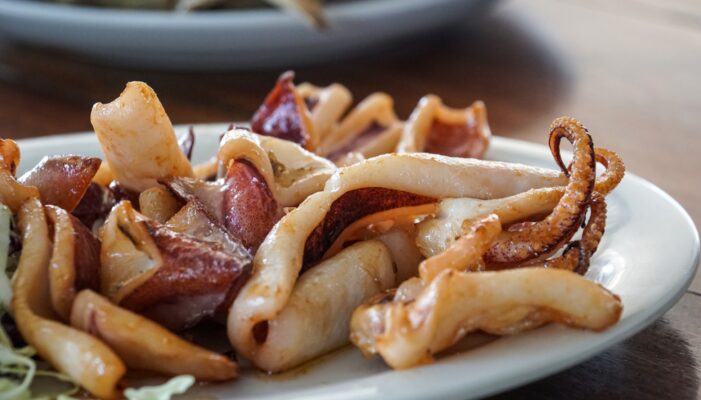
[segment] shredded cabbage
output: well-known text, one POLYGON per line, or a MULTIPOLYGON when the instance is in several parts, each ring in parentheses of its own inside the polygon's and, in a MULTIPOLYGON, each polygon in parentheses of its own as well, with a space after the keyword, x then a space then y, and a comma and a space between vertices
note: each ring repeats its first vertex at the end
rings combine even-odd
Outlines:
POLYGON ((195 382, 195 377, 188 375, 182 375, 173 378, 161 385, 157 386, 147 386, 139 388, 140 389, 129 388, 124 391, 124 394, 127 400, 169 400, 173 395, 185 393, 195 382))

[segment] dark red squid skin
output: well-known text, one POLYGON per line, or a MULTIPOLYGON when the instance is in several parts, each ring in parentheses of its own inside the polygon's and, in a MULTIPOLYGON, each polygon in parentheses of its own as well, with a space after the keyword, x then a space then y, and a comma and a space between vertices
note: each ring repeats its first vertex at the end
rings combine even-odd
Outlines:
POLYGON ((310 268, 322 259, 326 252, 346 228, 359 219, 375 213, 396 208, 422 205, 436 202, 438 199, 399 190, 379 187, 368 187, 352 190, 344 194, 334 201, 324 219, 319 223, 308 237, 305 243, 303 270, 310 268))
POLYGON ((73 211, 83 198, 100 166, 101 162, 100 158, 79 156, 54 156, 46 157, 32 169, 19 178, 19 182, 25 185, 37 187, 40 193, 42 203, 46 205, 54 205, 64 209, 69 212, 73 211))
POLYGON ((76 293, 84 289, 99 290, 100 284, 100 242, 93 234, 77 217, 70 215, 71 223, 73 228, 75 240, 75 269, 76 273, 75 280, 75 287, 76 293))
POLYGON ((226 311, 247 278, 250 270, 251 260, 247 255, 243 256, 227 252, 218 244, 201 241, 187 235, 177 233, 154 221, 146 221, 146 226, 163 259, 163 264, 154 275, 119 302, 121 306, 136 312, 144 314, 167 327, 176 330, 187 328, 197 323, 204 317, 215 317, 226 311), (182 313, 178 316, 154 311, 164 305, 176 305, 179 310, 184 310, 191 301, 200 296, 211 296, 211 300, 189 313, 182 313))
POLYGON ((487 150, 489 141, 481 135, 479 124, 475 119, 470 119, 464 124, 449 124, 437 119, 433 122, 426 140, 425 151, 429 153, 440 154, 455 157, 482 158, 487 150))
POLYGON ((290 141, 306 147, 310 139, 310 135, 305 126, 302 114, 307 111, 305 103, 297 94, 293 83, 294 75, 293 71, 287 71, 279 77, 276 85, 266 98, 264 102, 255 113, 250 122, 252 131, 261 135, 270 136, 290 141))
POLYGON ((283 215, 282 209, 275 199, 265 180, 251 164, 244 160, 236 160, 230 164, 224 181, 222 205, 224 209, 223 214, 224 218, 223 225, 228 233, 239 240, 253 255, 269 232, 283 215))

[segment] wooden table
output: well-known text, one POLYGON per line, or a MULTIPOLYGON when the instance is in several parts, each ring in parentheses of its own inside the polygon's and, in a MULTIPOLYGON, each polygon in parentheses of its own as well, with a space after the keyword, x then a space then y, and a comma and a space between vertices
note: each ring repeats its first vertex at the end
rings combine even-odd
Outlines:
MULTIPOLYGON (((379 55, 298 69, 298 81, 309 80, 322 85, 336 80, 349 86, 358 99, 378 89, 394 95, 399 115, 406 117, 421 95, 433 91, 453 106, 466 105, 478 97, 487 103, 494 134, 543 143, 546 127, 554 117, 567 113, 584 121, 596 137, 597 145, 619 150, 630 170, 652 181, 677 198, 697 222, 701 221, 701 181, 696 174, 701 168, 701 5, 693 0, 554 1, 501 1, 487 18, 379 55)), ((12 45, 0 55, 0 135, 16 138, 91 129, 88 116, 92 103, 114 99, 127 80, 146 80, 156 89, 174 123, 245 120, 253 113, 280 70, 209 74, 166 73, 117 69, 83 63, 67 55, 12 45)), ((701 280, 699 276, 675 307, 645 331, 589 361, 557 375, 501 395, 495 398, 604 398, 695 399, 699 394, 701 355, 701 280)))

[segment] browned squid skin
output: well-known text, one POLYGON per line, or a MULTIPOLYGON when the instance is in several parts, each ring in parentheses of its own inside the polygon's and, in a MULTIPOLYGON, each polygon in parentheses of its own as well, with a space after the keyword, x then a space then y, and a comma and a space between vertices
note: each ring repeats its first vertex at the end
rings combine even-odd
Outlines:
POLYGON ((76 293, 84 289, 100 290, 100 243, 90 230, 86 227, 74 216, 55 206, 45 206, 45 211, 50 232, 53 232, 53 243, 52 256, 49 269, 49 276, 51 295, 53 306, 56 312, 67 321, 69 317, 71 306, 76 293))
POLYGON ((163 262, 154 275, 126 296, 119 304, 125 308, 142 314, 171 329, 180 330, 198 322, 202 317, 213 317, 229 308, 227 302, 231 302, 249 273, 251 260, 245 252, 232 253, 224 250, 222 246, 214 243, 201 241, 190 236, 177 233, 154 221, 144 221, 146 229, 160 252, 163 262), (177 316, 171 311, 178 310, 177 316))
POLYGON ((223 189, 223 210, 224 226, 228 233, 239 240, 253 255, 276 222, 284 215, 282 208, 275 199, 265 180, 255 168, 247 161, 241 160, 232 162, 228 170, 223 189))
POLYGON ((595 191, 592 196, 589 219, 586 224, 580 240, 571 242, 561 256, 548 261, 544 264, 546 268, 568 269, 582 275, 586 273, 589 267, 591 258, 596 251, 605 231, 607 207, 604 196, 595 191))
POLYGON ((92 228, 97 221, 105 219, 116 202, 114 195, 108 188, 93 181, 88 187, 83 197, 73 211, 72 214, 82 222, 87 228, 92 228))
POLYGON ((101 162, 99 158, 79 156, 56 156, 52 157, 46 157, 30 171, 24 174, 18 181, 24 185, 37 187, 40 193, 42 202, 48 205, 56 205, 71 213, 79 203, 85 194, 100 166, 101 162))
POLYGON ((625 174, 625 166, 622 160, 618 154, 610 150, 603 148, 596 148, 595 153, 596 161, 601 164, 606 168, 602 175, 597 178, 594 190, 604 196, 611 192, 622 180, 625 174))
POLYGON ((20 151, 18 146, 16 142, 10 139, 0 139, 0 169, 9 171, 12 176, 16 176, 16 171, 20 161, 20 151))
MULTIPOLYGON (((75 251, 76 289, 80 290, 85 289, 89 289, 98 290, 100 281, 99 277, 100 259, 99 255, 100 247, 100 243, 93 233, 73 215, 67 214, 72 232, 71 232, 75 240, 75 251)), ((49 225, 52 232, 56 233, 57 212, 66 212, 55 206, 45 206, 47 213, 49 225)))
POLYGON ((304 102, 296 93, 293 83, 294 75, 293 71, 287 71, 280 76, 274 88, 268 95, 263 103, 253 116, 250 122, 252 131, 261 135, 270 136, 291 141, 309 149, 311 135, 305 122, 303 113, 308 113, 307 107, 304 102))
POLYGON ((506 232, 497 239, 485 256, 485 261, 492 269, 517 265, 533 260, 553 252, 567 241, 575 233, 582 222, 589 205, 596 177, 595 164, 595 155, 592 140, 585 127, 575 119, 568 117, 560 117, 554 121, 550 128, 550 149, 558 165, 569 178, 569 182, 560 201, 550 214, 542 221, 528 225, 516 231, 506 232), (570 170, 565 166, 560 156, 559 145, 563 137, 572 143, 574 150, 574 157, 570 170))
POLYGON ((215 182, 206 182, 189 178, 178 178, 162 182, 174 195, 185 203, 195 202, 211 221, 219 226, 233 239, 242 244, 251 254, 255 254, 257 249, 273 226, 284 214, 282 208, 275 199, 265 180, 252 164, 244 160, 234 160, 228 167, 226 177, 215 182))
POLYGON ((333 202, 325 217, 308 237, 305 243, 303 270, 310 267, 320 260, 326 252, 345 229, 355 221, 366 216, 383 211, 396 208, 422 205, 436 202, 436 199, 399 190, 377 187, 357 189, 347 192, 333 202))

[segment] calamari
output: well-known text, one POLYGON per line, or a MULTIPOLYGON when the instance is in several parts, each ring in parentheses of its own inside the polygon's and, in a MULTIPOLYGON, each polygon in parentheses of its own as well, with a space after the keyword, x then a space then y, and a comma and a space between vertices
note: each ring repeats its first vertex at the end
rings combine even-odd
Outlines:
POLYGON ((238 374, 238 367, 236 363, 224 356, 187 342, 159 325, 145 318, 114 305, 105 298, 90 290, 83 290, 75 297, 70 318, 72 326, 94 336, 106 344, 131 368, 173 375, 187 374, 203 380, 216 381, 234 379, 238 374))
POLYGON ((128 190, 139 192, 158 185, 157 180, 162 179, 193 176, 193 170, 186 156, 179 146, 170 120, 156 94, 149 86, 142 82, 129 82, 124 90, 116 100, 107 104, 96 103, 92 108, 91 121, 101 146, 112 172, 121 186, 128 190))
POLYGON ((264 102, 255 113, 250 122, 253 132, 266 136, 270 136, 290 141, 296 143, 313 152, 318 145, 319 137, 314 128, 310 113, 303 99, 295 89, 293 82, 294 72, 288 71, 279 76, 276 85, 266 98, 264 102))
POLYGON ((147 217, 161 223, 165 223, 180 210, 181 204, 170 191, 163 187, 157 186, 146 190, 140 193, 139 198, 139 209, 142 214, 147 217))
POLYGON ((71 213, 75 216, 86 226, 94 230, 100 226, 116 202, 113 192, 106 187, 93 181, 88 187, 80 202, 71 213))
POLYGON ((308 83, 302 83, 296 87, 296 92, 303 100, 308 109, 311 113, 311 120, 315 131, 318 135, 321 141, 339 121, 350 105, 352 101, 352 96, 349 90, 341 84, 335 83, 323 88, 318 87, 308 83))
POLYGON ((40 197, 39 191, 36 187, 22 184, 16 178, 16 172, 20 159, 20 151, 16 143, 10 139, 0 139, 0 204, 3 204, 10 208, 14 214, 18 213, 22 205, 28 200, 40 197))
POLYGON ((496 214, 490 214, 482 219, 472 222, 467 234, 463 235, 454 242, 446 250, 423 261, 419 266, 419 274, 422 280, 429 282, 433 280, 439 273, 446 269, 459 270, 469 269, 473 271, 478 271, 484 268, 483 265, 482 255, 489 249, 493 241, 502 230, 500 221, 496 214))
POLYGON ((488 162, 472 159, 457 159, 436 155, 413 153, 396 155, 383 155, 339 170, 326 184, 325 190, 311 195, 298 207, 282 218, 267 236, 255 255, 252 275, 230 309, 228 324, 229 336, 236 349, 244 354, 252 354, 257 347, 253 332, 256 325, 276 318, 286 305, 301 271, 309 268, 320 260, 344 229, 360 218, 389 209, 434 203, 439 199, 447 197, 465 197, 488 198, 509 196, 533 188, 564 185, 566 178, 556 171, 498 162, 488 162))
POLYGON ((96 338, 55 321, 57 317, 52 308, 49 287, 48 271, 51 254, 51 243, 43 207, 36 198, 25 202, 19 212, 19 223, 23 241, 23 249, 13 285, 12 312, 22 337, 35 349, 40 357, 94 395, 103 398, 116 398, 119 393, 116 385, 125 373, 125 366, 118 356, 108 347, 96 338))
POLYGON ((19 148, 17 144, 14 140, 8 139, 0 139, 0 169, 6 170, 13 176, 15 176, 20 160, 20 152, 19 148))
POLYGON ((618 154, 610 150, 603 148, 595 148, 595 157, 597 162, 602 164, 606 169, 596 180, 594 190, 604 196, 611 192, 622 180, 625 174, 625 166, 622 160, 618 154))
MULTIPOLYGON (((565 192, 565 187, 550 187, 530 190, 513 196, 498 199, 486 200, 467 198, 444 199, 437 204, 434 218, 427 219, 417 225, 417 245, 425 257, 432 257, 444 251, 459 237, 465 234, 471 222, 494 212, 505 227, 523 227, 540 220, 553 212, 565 192)), ((595 237, 594 232, 603 232, 605 221, 605 205, 603 197, 619 184, 623 177, 625 169, 621 160, 615 153, 605 149, 596 148, 596 158, 607 168, 596 181, 589 206, 592 215, 582 236, 595 237)), ((588 263, 588 256, 577 261, 573 254, 567 258, 569 269, 586 270, 588 263), (578 264, 575 268, 572 263, 578 264)), ((560 259, 557 264, 561 263, 565 259, 560 259)))
MULTIPOLYGON (((251 360, 256 366, 270 372, 277 372, 290 368, 342 346, 348 342, 350 316, 355 308, 373 296, 395 285, 395 277, 391 257, 386 247, 380 241, 364 241, 351 246, 302 275, 297 281, 284 308, 272 319, 260 323, 253 327, 254 342, 252 347, 236 348, 240 353, 251 360)), ((250 287, 259 296, 267 296, 266 287, 250 287)), ((229 320, 229 335, 237 335, 229 320)))
POLYGON ((266 181, 254 165, 245 159, 230 160, 225 177, 215 182, 206 182, 196 179, 182 178, 164 182, 171 191, 184 201, 201 204, 202 208, 213 223, 220 225, 234 239, 243 244, 245 248, 254 253, 272 227, 283 214, 282 208, 276 200, 266 181))
POLYGON ((569 243, 561 256, 545 261, 544 266, 548 268, 566 269, 584 275, 588 269, 591 257, 596 251, 605 230, 606 218, 606 203, 604 197, 595 191, 592 196, 589 219, 583 229, 581 239, 569 243))
POLYGON ((264 178, 276 201, 285 207, 296 206, 312 193, 322 190, 326 181, 336 170, 334 164, 327 160, 314 154, 291 142, 267 136, 259 135, 243 129, 233 129, 226 133, 221 142, 217 157, 219 165, 225 170, 231 161, 245 160, 252 164, 258 172, 264 178))
POLYGON ((53 229, 53 241, 52 254, 49 266, 48 276, 50 283, 51 298, 54 310, 66 321, 69 319, 71 307, 76 294, 83 289, 89 289, 98 290, 100 283, 99 275, 100 269, 100 244, 96 237, 76 218, 63 209, 53 206, 46 206, 45 211, 50 225, 53 229))
POLYGON ((19 178, 19 182, 27 186, 34 186, 39 190, 42 203, 48 205, 55 205, 71 212, 75 209, 85 194, 100 166, 101 160, 93 157, 73 156, 55 156, 51 157, 45 157, 32 169, 19 178))
POLYGON ((552 253, 570 239, 582 222, 589 205, 596 178, 595 163, 595 156, 592 139, 582 124, 573 118, 560 117, 551 124, 549 142, 551 151, 558 165, 569 180, 564 193, 550 214, 541 221, 527 225, 520 229, 504 231, 485 255, 485 262, 490 265, 499 266, 517 265, 529 260, 535 260, 552 253), (570 168, 565 167, 561 159, 559 147, 562 138, 566 138, 574 146, 574 157, 570 168))
POLYGON ((192 236, 176 232, 135 212, 128 202, 122 202, 114 208, 102 231, 101 268, 101 292, 116 304, 144 315, 169 328, 177 330, 192 326, 205 317, 213 317, 225 313, 248 273, 250 258, 240 245, 236 252, 230 252, 221 244, 200 240, 192 236))
POLYGON ((460 157, 482 158, 486 152, 490 141, 491 133, 487 120, 485 104, 480 101, 474 102, 471 106, 464 109, 453 109, 445 106, 439 97, 431 94, 421 99, 405 125, 399 142, 397 146, 397 152, 425 152, 460 157))
POLYGON ((361 154, 364 158, 368 158, 393 151, 397 145, 402 131, 403 123, 399 121, 394 112, 392 98, 385 93, 374 93, 360 103, 323 140, 318 153, 335 162, 341 162, 351 153, 361 154))
POLYGON ((468 333, 479 330, 498 335, 513 334, 540 326, 549 322, 556 322, 573 327, 598 331, 604 330, 618 321, 622 311, 622 305, 619 298, 601 286, 569 271, 539 268, 524 268, 497 272, 461 272, 451 269, 444 270, 417 292, 416 298, 391 301, 377 304, 370 303, 360 307, 354 312, 351 322, 351 341, 367 355, 378 354, 393 368, 407 368, 432 361, 433 355, 453 345, 468 333))

